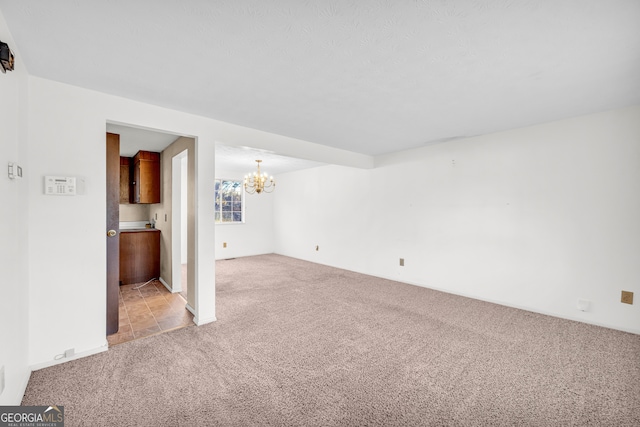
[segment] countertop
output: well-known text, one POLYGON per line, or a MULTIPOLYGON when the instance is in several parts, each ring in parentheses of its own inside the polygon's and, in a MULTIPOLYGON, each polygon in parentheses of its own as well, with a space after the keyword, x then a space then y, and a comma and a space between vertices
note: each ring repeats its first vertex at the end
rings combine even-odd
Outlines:
POLYGON ((119 223, 119 230, 122 234, 122 232, 131 232, 152 231, 160 231, 154 228, 150 228, 150 221, 123 221, 119 223))

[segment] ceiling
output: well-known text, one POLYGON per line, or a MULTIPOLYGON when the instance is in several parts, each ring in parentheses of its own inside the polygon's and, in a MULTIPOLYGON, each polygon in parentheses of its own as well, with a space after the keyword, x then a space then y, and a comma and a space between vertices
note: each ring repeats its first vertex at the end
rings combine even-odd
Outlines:
POLYGON ((458 0, 305 0, 135 0, 40 0, 20 1, 0 0, 0 9, 17 44, 17 67, 25 66, 32 75, 308 141, 368 155, 388 153, 440 141, 510 129, 640 103, 640 0, 458 0))
MULTIPOLYGON (((282 156, 269 151, 248 147, 241 147, 217 145, 215 156, 215 169, 222 174, 231 172, 245 174, 256 170, 256 160, 262 160, 261 172, 266 172, 270 175, 277 175, 288 172, 320 166, 324 163, 282 156)), ((120 143, 120 156, 132 157, 140 150, 160 152, 181 136, 172 134, 129 126, 107 123, 106 128, 107 132, 118 134, 120 143)))
MULTIPOLYGON (((278 175, 282 173, 322 166, 324 163, 282 156, 269 151, 256 149, 248 147, 240 147, 217 145, 215 156, 216 169, 222 174, 226 172, 241 172, 242 175, 256 171, 256 160, 262 160, 261 171, 270 175, 278 175)), ((225 178, 223 175, 218 177, 225 178)))
POLYGON ((126 126, 107 123, 106 128, 107 132, 118 134, 120 143, 120 155, 126 157, 132 157, 140 150, 156 152, 161 152, 181 136, 177 135, 161 132, 126 126))

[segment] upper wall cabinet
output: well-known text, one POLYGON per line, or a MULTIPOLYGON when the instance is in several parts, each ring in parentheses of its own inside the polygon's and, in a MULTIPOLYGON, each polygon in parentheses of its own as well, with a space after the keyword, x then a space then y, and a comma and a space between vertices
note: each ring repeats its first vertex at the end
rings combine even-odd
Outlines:
POLYGON ((133 181, 132 185, 133 193, 133 203, 160 203, 161 195, 161 174, 160 153, 144 151, 140 151, 133 157, 133 181))
POLYGON ((119 204, 128 204, 133 202, 132 193, 131 167, 132 163, 132 159, 128 157, 124 157, 120 156, 120 191, 119 204))

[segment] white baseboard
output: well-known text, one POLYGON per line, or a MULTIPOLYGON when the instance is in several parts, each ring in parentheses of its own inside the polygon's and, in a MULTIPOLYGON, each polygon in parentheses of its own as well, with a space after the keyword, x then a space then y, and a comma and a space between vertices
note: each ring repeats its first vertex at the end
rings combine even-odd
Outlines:
POLYGON ((187 303, 185 307, 192 315, 196 316, 196 313, 194 308, 192 307, 187 303))
POLYGON ((31 367, 28 373, 23 380, 22 385, 19 390, 19 394, 18 396, 19 400, 17 401, 16 405, 20 405, 25 395, 28 384, 32 370, 31 367))
POLYGON ((64 363, 81 358, 104 352, 108 350, 108 345, 106 342, 103 346, 92 349, 78 353, 71 357, 67 358, 63 358, 56 360, 52 360, 39 363, 30 366, 31 371, 35 371, 49 367, 64 363))
POLYGON ((185 308, 194 315, 193 322, 198 326, 199 326, 217 321, 217 319, 215 316, 208 318, 199 318, 196 313, 195 309, 188 304, 186 304, 185 308))
POLYGON ((217 318, 215 317, 208 318, 202 319, 198 318, 194 316, 193 322, 198 326, 199 326, 217 321, 217 318))
POLYGON ((494 304, 549 316, 607 328, 638 335, 640 335, 640 329, 623 327, 613 325, 606 323, 596 321, 592 321, 587 319, 569 315, 562 313, 557 313, 538 309, 534 307, 523 306, 493 299, 480 297, 472 294, 461 292, 455 292, 448 289, 430 286, 425 284, 409 281, 401 278, 386 276, 376 276, 366 273, 357 273, 378 277, 392 281, 398 282, 429 289, 450 294, 486 302, 494 304))
MULTIPOLYGON (((20 406, 24 397, 32 371, 28 366, 16 379, 15 375, 8 379, 6 386, 0 396, 0 406, 20 406), (17 385, 17 387, 12 387, 13 383, 17 385)), ((19 422, 15 425, 21 425, 19 422)), ((13 425, 10 423, 5 425, 13 425)), ((11 368, 15 368, 13 365, 11 368)))
POLYGON ((170 293, 178 293, 181 291, 177 289, 176 290, 172 289, 170 285, 161 277, 158 280, 165 286, 170 293))

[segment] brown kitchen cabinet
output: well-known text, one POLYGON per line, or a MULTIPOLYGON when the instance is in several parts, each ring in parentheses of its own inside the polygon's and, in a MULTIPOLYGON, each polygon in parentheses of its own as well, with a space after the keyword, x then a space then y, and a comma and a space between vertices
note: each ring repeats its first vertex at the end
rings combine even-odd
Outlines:
POLYGON ((120 191, 119 204, 128 204, 132 202, 132 184, 131 173, 132 159, 128 157, 124 157, 120 156, 120 191))
POLYGON ((154 278, 159 278, 160 274, 160 238, 161 234, 160 230, 154 229, 142 229, 138 230, 121 230, 120 235, 120 281, 123 285, 127 284, 145 282, 154 278))
POLYGON ((139 151, 133 158, 133 183, 132 187, 133 191, 132 203, 160 203, 161 195, 161 174, 160 153, 144 151, 139 151))

